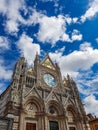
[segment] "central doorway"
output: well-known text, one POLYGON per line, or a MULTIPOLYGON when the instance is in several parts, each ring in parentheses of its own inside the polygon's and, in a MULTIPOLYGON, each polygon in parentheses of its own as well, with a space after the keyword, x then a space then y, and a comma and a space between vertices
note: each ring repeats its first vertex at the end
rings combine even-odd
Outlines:
POLYGON ((56 121, 49 121, 50 129, 51 130, 59 130, 58 122, 56 121))
POLYGON ((26 130, 36 130, 36 123, 26 123, 26 130))
POLYGON ((69 130, 76 130, 75 127, 69 127, 69 130))

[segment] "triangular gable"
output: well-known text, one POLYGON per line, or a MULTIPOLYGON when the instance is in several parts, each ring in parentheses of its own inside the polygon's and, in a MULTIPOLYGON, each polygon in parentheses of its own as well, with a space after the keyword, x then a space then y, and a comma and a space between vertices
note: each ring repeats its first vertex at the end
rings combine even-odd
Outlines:
POLYGON ((38 98, 42 99, 41 96, 40 92, 39 91, 36 87, 36 85, 34 85, 28 93, 25 93, 27 94, 23 97, 26 98, 33 95, 34 96, 38 97, 38 98))
POLYGON ((42 65, 50 69, 55 70, 54 64, 52 62, 49 56, 48 56, 42 61, 42 65))
POLYGON ((59 98, 55 93, 53 89, 52 90, 46 98, 45 96, 45 101, 46 105, 49 101, 55 101, 60 102, 60 99, 59 98))

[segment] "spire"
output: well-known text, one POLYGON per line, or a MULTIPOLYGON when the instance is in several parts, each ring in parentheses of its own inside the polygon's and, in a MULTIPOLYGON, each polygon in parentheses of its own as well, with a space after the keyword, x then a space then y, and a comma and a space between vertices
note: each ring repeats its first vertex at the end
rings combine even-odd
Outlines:
POLYGON ((38 61, 36 62, 40 63, 40 58, 38 52, 36 52, 35 61, 38 61))
POLYGON ((68 73, 67 74, 67 79, 70 80, 70 77, 68 73))
POLYGON ((60 69, 58 64, 55 59, 55 65, 57 69, 60 69))

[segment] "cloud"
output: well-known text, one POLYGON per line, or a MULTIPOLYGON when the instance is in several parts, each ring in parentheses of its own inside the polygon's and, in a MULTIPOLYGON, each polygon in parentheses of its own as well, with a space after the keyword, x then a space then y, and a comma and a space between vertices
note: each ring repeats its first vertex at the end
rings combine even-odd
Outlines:
POLYGON ((63 47, 58 49, 59 50, 54 51, 57 53, 60 53, 58 52, 63 53, 64 52, 66 47, 64 45, 63 47))
POLYGON ((98 44, 98 38, 95 39, 98 44))
POLYGON ((17 1, 9 0, 10 1, 5 0, 1 0, 0 3, 0 13, 4 15, 6 15, 7 19, 5 23, 6 31, 9 31, 7 32, 14 34, 12 33, 17 33, 19 24, 19 22, 24 22, 24 20, 21 15, 20 12, 20 10, 24 8, 25 7, 25 3, 24 0, 15 0, 17 1))
POLYGON ((24 0, 18 0, 14 2, 13 0, 9 0, 7 3, 6 0, 3 1, 1 1, 1 7, 0 12, 4 15, 6 15, 7 19, 5 22, 5 29, 9 34, 13 35, 17 35, 17 34, 19 30, 19 26, 21 26, 21 24, 27 26, 32 26, 30 25, 36 26, 34 25, 39 24, 39 29, 37 34, 36 35, 37 39, 41 42, 45 43, 47 42, 53 45, 51 46, 54 46, 59 40, 61 41, 72 42, 76 40, 80 40, 82 37, 82 35, 78 33, 74 35, 75 32, 73 32, 72 37, 71 39, 67 33, 66 34, 67 29, 67 25, 69 25, 69 27, 72 23, 76 23, 78 19, 79 18, 72 18, 67 15, 65 16, 61 15, 48 17, 45 13, 36 11, 36 9, 34 8, 27 8, 24 0), (22 10, 24 14, 24 15, 28 15, 28 17, 29 18, 25 19, 20 12, 20 10, 22 10))
POLYGON ((10 48, 9 41, 6 37, 2 36, 0 36, 0 51, 7 50, 10 48))
POLYGON ((79 34, 81 33, 77 30, 75 28, 72 33, 72 38, 71 38, 73 43, 73 41, 81 41, 82 39, 82 34, 79 34))
POLYGON ((9 80, 10 79, 12 74, 12 70, 8 70, 8 67, 5 67, 4 64, 5 61, 2 59, 0 59, 0 79, 7 80, 9 80))
POLYGON ((1 0, 0 3, 0 12, 4 14, 7 12, 7 5, 6 7, 7 3, 6 0, 1 0))
POLYGON ((6 23, 6 28, 8 32, 16 35, 19 29, 18 28, 18 22, 17 22, 13 20, 8 20, 6 23))
POLYGON ((79 74, 79 70, 83 71, 87 71, 88 70, 96 63, 98 63, 98 49, 93 49, 90 44, 91 43, 84 42, 86 43, 81 44, 80 49, 79 51, 76 50, 71 53, 67 55, 62 55, 62 53, 61 52, 55 53, 57 52, 53 53, 50 53, 50 57, 55 61, 56 60, 59 64, 63 75, 66 75, 68 73, 73 77, 77 77, 79 74), (85 45, 85 49, 83 49, 84 47, 85 45))
POLYGON ((71 20, 73 20, 73 23, 77 23, 78 22, 78 18, 76 17, 75 17, 71 20))
POLYGON ((82 17, 81 15, 81 21, 84 22, 88 19, 90 19, 95 16, 98 12, 98 0, 92 0, 94 1, 90 1, 88 10, 86 12, 82 17))
POLYGON ((97 116, 98 116, 98 101, 94 95, 92 94, 88 96, 84 99, 85 109, 87 113, 92 113, 97 116))
POLYGON ((96 73, 91 70, 87 70, 89 71, 83 71, 79 73, 77 80, 78 88, 80 93, 87 96, 91 94, 91 93, 94 94, 98 94, 98 86, 97 88, 98 80, 98 72, 96 72, 96 73))
POLYGON ((40 19, 39 24, 40 22, 40 27, 39 31, 37 35, 38 40, 44 43, 46 42, 50 42, 50 43, 54 44, 61 39, 62 35, 64 34, 66 30, 65 25, 66 24, 63 16, 59 15, 58 17, 52 16, 53 17, 42 16, 44 17, 40 19))
POLYGON ((71 42, 75 41, 79 41, 82 40, 82 35, 78 30, 74 29, 72 33, 72 35, 70 38, 69 36, 66 31, 67 31, 67 25, 65 24, 69 24, 69 25, 76 22, 77 20, 77 18, 73 18, 72 20, 69 16, 58 15, 57 17, 55 16, 53 16, 49 17, 45 15, 41 15, 37 14, 38 17, 38 15, 40 16, 39 19, 37 17, 38 22, 40 26, 39 30, 37 34, 37 36, 38 40, 44 43, 47 42, 53 45, 53 46, 55 45, 57 41, 64 41, 73 43, 71 42))
POLYGON ((62 36, 62 41, 70 42, 71 44, 72 41, 69 36, 68 34, 64 33, 62 36))
POLYGON ((75 41, 81 41, 83 37, 82 35, 78 30, 74 29, 71 35, 71 37, 69 37, 69 35, 64 33, 62 37, 62 41, 66 41, 71 43, 75 41))
POLYGON ((73 23, 77 23, 78 22, 78 18, 76 17, 71 18, 69 15, 66 15, 65 18, 66 23, 69 25, 73 23))
POLYGON ((37 12, 36 9, 29 9, 31 10, 27 10, 28 13, 28 11, 32 13, 27 17, 29 18, 22 22, 24 23, 24 24, 28 26, 33 25, 35 25, 39 23, 40 20, 41 22, 41 20, 45 15, 41 12, 37 12))
POLYGON ((65 16, 61 15, 48 17, 42 12, 37 12, 36 9, 29 8, 31 9, 26 9, 26 6, 23 0, 21 0, 21 2, 18 0, 16 6, 17 7, 13 7, 15 6, 13 1, 11 0, 10 1, 10 6, 9 3, 7 7, 6 11, 7 10, 5 14, 7 15, 7 20, 5 24, 6 30, 9 33, 13 35, 17 35, 18 30, 19 32, 19 27, 21 24, 27 26, 32 26, 30 25, 36 26, 34 25, 39 24, 39 29, 37 34, 36 35, 37 39, 40 41, 44 43, 48 42, 49 43, 53 46, 57 43, 56 42, 60 40, 61 41, 73 42, 73 41, 82 39, 82 35, 81 35, 78 30, 77 33, 74 29, 72 33, 72 37, 71 39, 67 33, 66 34, 67 29, 67 25, 66 24, 70 25, 77 22, 78 18, 71 18, 67 15, 65 16), (26 19, 23 18, 19 11, 20 9, 24 11, 24 14, 28 14, 28 18, 26 19))
POLYGON ((33 63, 36 53, 40 54, 40 48, 39 44, 37 44, 33 43, 33 39, 25 34, 26 33, 23 33, 19 40, 16 44, 17 44, 17 46, 20 50, 21 55, 25 55, 24 56, 27 60, 29 65, 33 63))

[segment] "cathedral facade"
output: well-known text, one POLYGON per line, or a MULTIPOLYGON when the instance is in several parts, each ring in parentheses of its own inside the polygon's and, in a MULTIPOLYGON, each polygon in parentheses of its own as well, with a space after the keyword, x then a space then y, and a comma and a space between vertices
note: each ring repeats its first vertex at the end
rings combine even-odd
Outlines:
POLYGON ((85 111, 82 104, 76 84, 71 77, 67 75, 67 77, 63 79, 62 78, 61 74, 60 69, 57 63, 53 63, 48 54, 47 54, 45 58, 41 61, 39 55, 36 55, 36 57, 34 61, 34 67, 29 67, 31 68, 27 69, 27 64, 24 57, 20 58, 15 65, 14 72, 13 72, 11 84, 8 87, 0 96, 0 117, 3 117, 12 118, 13 120, 12 130, 89 130, 88 123, 85 111))

